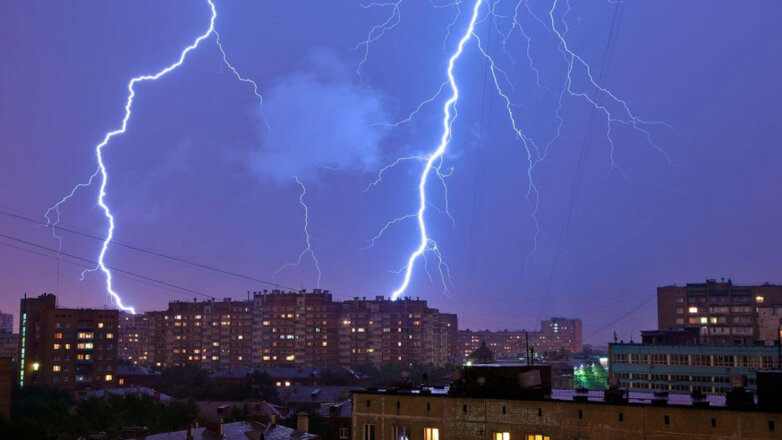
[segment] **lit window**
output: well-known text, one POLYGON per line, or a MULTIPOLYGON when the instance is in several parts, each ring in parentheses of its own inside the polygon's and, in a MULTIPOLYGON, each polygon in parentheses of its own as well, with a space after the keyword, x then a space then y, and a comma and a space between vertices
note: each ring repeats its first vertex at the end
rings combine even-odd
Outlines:
POLYGON ((294 361, 295 359, 295 355, 289 355, 285 357, 286 361, 294 361))
POLYGON ((102 323, 98 323, 98 328, 102 328, 104 327, 104 323, 100 322, 102 323))
POLYGON ((285 385, 286 387, 290 387, 291 386, 291 382, 289 381, 285 381, 285 385))
POLYGON ((764 303, 764 297, 762 296, 756 296, 755 299, 756 303, 764 303))
POLYGON ((698 313, 698 308, 696 307, 689 307, 688 311, 689 311, 690 314, 694 314, 698 313))
POLYGON ((62 333, 55 333, 54 335, 54 339, 62 339, 62 333))
POLYGON ((495 432, 494 436, 494 440, 510 440, 510 433, 508 432, 495 432))
POLYGON ((529 440, 550 440, 550 436, 538 434, 531 434, 526 438, 529 440))
POLYGON ((700 319, 700 323, 702 324, 706 324, 708 320, 707 317, 701 317, 700 319))
POLYGON ((425 428, 424 436, 424 440, 439 440, 439 428, 425 428))
POLYGON ((113 377, 112 375, 108 374, 106 375, 105 376, 105 381, 109 382, 112 381, 113 377))
POLYGON ((54 372, 57 372, 61 371, 61 367, 58 365, 53 365, 53 367, 52 368, 54 372))
POLYGON ((54 350, 58 350, 61 349, 61 344, 53 344, 53 348, 54 350))
POLYGON ((107 339, 112 339, 113 337, 113 333, 107 333, 106 336, 107 339))
POLYGON ((124 385, 124 378, 123 380, 122 378, 118 380, 118 384, 120 385, 124 385))
POLYGON ((34 371, 38 371, 40 367, 40 364, 38 362, 34 362, 32 366, 34 371))

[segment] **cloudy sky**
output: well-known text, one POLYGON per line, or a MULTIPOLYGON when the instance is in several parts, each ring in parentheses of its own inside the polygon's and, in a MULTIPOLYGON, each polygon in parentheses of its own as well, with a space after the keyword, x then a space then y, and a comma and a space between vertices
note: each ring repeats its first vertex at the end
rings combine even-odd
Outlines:
MULTIPOLYGON (((450 268, 451 281, 445 290, 433 255, 414 270, 408 296, 424 298, 443 311, 459 313, 460 328, 536 328, 539 319, 553 315, 582 317, 587 343, 604 344, 615 329, 623 339, 656 325, 655 287, 729 276, 737 283, 782 282, 779 144, 781 29, 776 23, 782 4, 772 1, 736 2, 642 0, 558 3, 550 23, 551 0, 530 0, 512 22, 517 2, 500 0, 491 15, 482 7, 475 33, 496 63, 498 81, 525 136, 548 154, 531 172, 539 197, 536 226, 529 189, 527 152, 512 128, 504 99, 496 91, 489 64, 472 37, 454 67, 460 93, 452 136, 441 170, 447 175, 449 219, 442 184, 430 179, 427 227, 450 268), (575 65, 569 84, 576 97, 564 93, 569 67, 553 28, 567 35, 568 48, 589 64, 595 82, 625 101, 636 117, 667 124, 641 125, 651 137, 618 120, 611 125, 612 151, 605 112, 594 109, 585 96, 606 107, 616 119, 629 120, 621 105, 590 85, 583 66, 575 65)), ((294 175, 306 186, 311 245, 323 271, 320 286, 341 297, 388 295, 403 281, 400 269, 419 242, 415 220, 398 221, 369 249, 370 240, 389 220, 416 212, 420 161, 406 161, 384 173, 382 182, 367 189, 382 167, 400 157, 424 155, 435 149, 442 133, 442 107, 450 92, 447 88, 405 124, 391 127, 435 94, 446 78, 447 63, 467 25, 473 3, 401 1, 397 17, 390 6, 363 7, 358 1, 218 2, 216 27, 229 60, 242 75, 257 82, 263 103, 225 66, 213 34, 188 55, 182 66, 157 81, 138 84, 127 132, 114 138, 104 151, 109 176, 106 199, 116 218, 116 239, 105 259, 115 269, 117 292, 139 310, 163 309, 169 300, 206 296, 240 298, 274 284, 295 289, 317 287, 317 270, 307 254, 298 266, 277 270, 305 249, 304 216, 294 175), (395 25, 380 36, 369 32, 389 19, 395 25), (366 38, 378 36, 365 52, 366 38)), ((94 146, 121 123, 129 78, 159 71, 208 27, 210 12, 207 1, 59 2, 28 1, 7 4, 0 19, 0 267, 0 309, 17 313, 19 297, 57 291, 62 305, 100 307, 108 303, 103 276, 79 273, 95 259, 107 227, 94 188, 81 189, 61 210, 62 262, 58 272, 57 242, 40 222, 47 209, 97 169, 94 146)))

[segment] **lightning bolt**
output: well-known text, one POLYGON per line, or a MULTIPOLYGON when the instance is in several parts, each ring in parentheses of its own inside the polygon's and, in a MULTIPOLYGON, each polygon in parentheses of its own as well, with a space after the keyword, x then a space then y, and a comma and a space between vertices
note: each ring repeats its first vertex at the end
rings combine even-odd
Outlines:
POLYGON ((412 253, 403 269, 403 282, 391 295, 391 299, 395 300, 406 290, 409 285, 416 260, 427 251, 431 251, 438 260, 441 268, 444 264, 442 255, 436 242, 428 236, 424 216, 427 205, 426 185, 430 174, 433 170, 438 173, 442 165, 442 159, 452 137, 452 125, 457 115, 456 106, 459 96, 459 91, 453 72, 456 61, 460 58, 465 46, 473 33, 478 16, 483 0, 476 0, 468 27, 460 39, 456 50, 449 59, 447 71, 448 83, 452 94, 443 106, 443 123, 440 143, 427 159, 418 184, 419 198, 419 207, 416 215, 420 236, 420 242, 418 246, 412 253))
POLYGON ((96 267, 85 270, 81 275, 81 279, 88 272, 100 271, 105 275, 106 289, 115 305, 121 310, 136 314, 133 307, 124 305, 122 299, 113 286, 111 272, 105 263, 105 257, 114 235, 115 225, 115 219, 105 199, 108 180, 108 171, 103 156, 103 150, 115 136, 125 133, 132 113, 132 107, 136 93, 135 86, 146 81, 155 81, 181 66, 184 62, 188 54, 198 48, 202 41, 214 34, 216 38, 216 43, 221 53, 223 62, 240 81, 251 84, 255 95, 262 105, 263 99, 258 90, 258 85, 253 81, 240 75, 236 68, 229 62, 215 27, 217 11, 213 0, 207 0, 211 13, 208 28, 189 45, 181 51, 177 61, 152 74, 138 76, 131 79, 127 86, 128 94, 124 109, 124 116, 118 129, 106 133, 101 142, 94 147, 99 168, 90 177, 86 183, 79 183, 65 196, 47 210, 44 216, 47 221, 47 226, 51 228, 53 237, 58 240, 58 250, 62 249, 62 239, 56 232, 60 219, 60 208, 74 196, 80 189, 91 186, 98 178, 100 182, 97 202, 108 222, 108 230, 99 253, 96 267))
POLYGON ((275 279, 280 272, 289 267, 299 266, 305 256, 309 254, 313 261, 316 270, 317 276, 316 286, 319 288, 322 274, 319 262, 311 246, 311 238, 309 230, 309 210, 308 206, 304 200, 304 196, 306 195, 306 186, 301 182, 297 176, 293 176, 296 182, 299 186, 301 190, 298 200, 304 212, 304 232, 306 245, 305 249, 301 251, 295 263, 287 263, 280 267, 274 274, 275 279))
POLYGON ((388 31, 393 29, 401 22, 400 7, 403 0, 397 0, 386 2, 375 2, 361 5, 363 8, 368 9, 378 7, 391 7, 391 12, 384 22, 371 28, 365 40, 358 43, 353 49, 355 52, 363 47, 363 56, 356 69, 356 74, 361 81, 361 69, 368 59, 370 51, 370 46, 384 35, 388 31))
POLYGON ((548 13, 551 31, 555 34, 559 42, 559 48, 567 65, 567 72, 565 89, 570 96, 583 98, 588 104, 605 115, 606 119, 606 136, 610 149, 610 169, 616 169, 624 175, 623 171, 616 164, 614 156, 615 144, 612 135, 612 124, 617 123, 629 125, 646 139, 647 143, 663 155, 670 166, 673 162, 667 152, 655 143, 646 127, 654 125, 663 125, 671 128, 668 124, 658 121, 650 121, 639 118, 631 109, 627 102, 608 89, 599 85, 593 75, 590 65, 579 55, 572 50, 565 36, 569 30, 565 18, 570 11, 570 3, 566 2, 566 10, 562 17, 565 28, 563 32, 558 29, 555 13, 560 0, 554 0, 548 13), (586 79, 591 87, 600 93, 600 96, 607 97, 609 101, 620 107, 623 115, 617 116, 606 106, 601 104, 586 92, 573 90, 573 74, 576 67, 582 70, 586 79))
MULTIPOLYGON (((380 169, 375 179, 367 186, 367 190, 379 184, 388 170, 408 161, 423 162, 423 169, 418 183, 419 207, 415 213, 407 214, 387 222, 370 241, 369 248, 391 227, 400 222, 416 218, 421 242, 410 255, 405 266, 393 272, 403 274, 403 279, 399 287, 392 292, 391 299, 397 299, 409 286, 416 261, 423 256, 425 269, 429 277, 427 253, 437 258, 442 280, 447 294, 450 276, 437 243, 428 235, 424 215, 427 205, 437 209, 427 198, 426 185, 431 174, 435 174, 443 184, 446 205, 443 213, 450 217, 445 179, 451 172, 442 172, 443 156, 452 138, 452 126, 457 115, 456 106, 459 96, 459 90, 453 74, 454 65, 461 55, 468 41, 473 38, 481 55, 485 59, 493 88, 502 100, 511 128, 522 146, 528 162, 526 202, 530 205, 534 231, 532 248, 527 256, 527 262, 536 255, 541 228, 538 218, 540 193, 534 179, 535 169, 547 159, 550 147, 560 138, 564 121, 561 115, 565 96, 581 98, 606 116, 606 136, 610 150, 610 169, 619 169, 614 159, 615 145, 611 130, 613 123, 627 124, 643 136, 649 145, 664 155, 670 165, 671 161, 667 153, 654 142, 647 127, 657 125, 669 126, 663 122, 643 120, 633 112, 627 102, 597 82, 588 63, 570 47, 566 38, 568 31, 567 17, 571 10, 570 3, 566 0, 566 9, 559 18, 564 29, 560 30, 555 14, 560 0, 553 0, 548 11, 548 23, 534 13, 527 0, 517 0, 511 15, 502 15, 497 11, 501 0, 486 0, 488 14, 483 19, 478 18, 484 0, 476 0, 473 5, 471 19, 456 48, 449 59, 447 74, 448 78, 432 96, 423 101, 406 117, 397 122, 383 125, 397 127, 411 121, 424 106, 434 101, 442 94, 445 84, 449 86, 451 93, 443 108, 443 129, 440 143, 430 155, 417 154, 397 159, 380 169), (506 47, 509 39, 517 32, 523 38, 528 67, 534 73, 536 86, 558 100, 554 114, 557 124, 552 137, 540 145, 523 131, 513 110, 518 104, 513 103, 510 96, 515 89, 508 72, 499 66, 489 52, 489 48, 475 32, 476 25, 489 19, 501 39, 503 53, 515 64, 506 47), (555 37, 559 51, 567 64, 560 93, 555 93, 541 82, 541 71, 533 57, 533 38, 521 21, 522 6, 526 14, 555 37), (585 92, 574 89, 574 76, 581 71, 590 86, 608 99, 619 111, 613 111, 585 92), (509 19, 510 27, 504 34, 499 28, 499 21, 509 19)), ((377 40, 387 28, 388 21, 373 28, 364 44, 368 53, 368 44, 377 40)), ((444 45, 462 11, 461 0, 443 6, 457 6, 457 16, 447 25, 444 45)), ((399 5, 397 1, 392 17, 396 17, 392 27, 398 25, 399 5)), ((366 52, 360 66, 367 61, 366 52)))

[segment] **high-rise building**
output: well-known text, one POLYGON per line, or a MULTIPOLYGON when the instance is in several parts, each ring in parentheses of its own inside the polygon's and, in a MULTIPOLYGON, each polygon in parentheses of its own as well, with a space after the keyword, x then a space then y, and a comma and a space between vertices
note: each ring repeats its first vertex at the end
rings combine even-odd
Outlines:
POLYGON ((311 292, 290 292, 274 291, 254 292, 251 299, 238 301, 229 299, 218 301, 170 302, 167 311, 150 312, 128 319, 128 325, 120 327, 121 355, 134 357, 131 361, 159 366, 195 364, 212 370, 251 367, 349 367, 367 363, 426 363, 440 366, 457 360, 457 315, 441 313, 422 300, 403 298, 393 302, 380 296, 374 299, 358 298, 342 302, 334 301, 329 291, 316 289, 311 292), (142 322, 147 338, 136 337, 142 332, 133 320, 142 322), (139 353, 146 353, 146 362, 139 361, 139 353))
POLYGON ((0 333, 13 333, 13 314, 4 313, 0 312, 0 333))
POLYGON ((21 300, 20 311, 20 342, 18 379, 20 387, 26 384, 40 384, 71 388, 80 388, 84 387, 99 388, 114 385, 117 365, 118 310, 76 309, 61 308, 57 306, 55 294, 44 294, 36 298, 25 298, 21 300))
POLYGON ((482 342, 486 342, 486 347, 492 351, 497 359, 524 357, 527 351, 527 344, 536 353, 551 353, 558 352, 579 353, 583 351, 583 340, 582 321, 577 318, 573 319, 558 317, 554 317, 547 320, 541 320, 541 329, 537 331, 514 330, 490 331, 476 331, 464 330, 459 332, 459 354, 464 360, 474 351, 480 347, 482 342))
POLYGON ((734 285, 730 279, 718 281, 712 279, 702 283, 687 284, 683 286, 666 286, 657 288, 658 314, 658 328, 662 330, 696 326, 700 328, 701 342, 709 344, 741 344, 750 345, 761 339, 758 324, 758 307, 782 305, 782 286, 769 284, 745 286, 734 285))
POLYGON ((146 348, 148 345, 150 317, 145 314, 133 314, 125 312, 119 312, 118 347, 118 356, 135 364, 148 364, 150 357, 146 348))

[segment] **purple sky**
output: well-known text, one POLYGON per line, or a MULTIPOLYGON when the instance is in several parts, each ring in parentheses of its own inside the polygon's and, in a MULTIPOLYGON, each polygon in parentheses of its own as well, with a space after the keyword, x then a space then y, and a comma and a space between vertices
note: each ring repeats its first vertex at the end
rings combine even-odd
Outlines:
MULTIPOLYGON (((503 103, 484 78, 486 64, 471 42, 454 70, 462 92, 452 142, 445 157, 453 221, 431 209, 426 221, 452 271, 451 297, 418 266, 409 293, 460 317, 460 328, 537 328, 539 318, 557 315, 582 317, 587 343, 604 344, 615 329, 623 339, 656 325, 655 287, 725 276, 739 283, 781 282, 782 250, 778 128, 781 98, 782 30, 776 23, 782 4, 770 0, 753 2, 632 0, 620 5, 614 38, 605 56, 615 5, 608 2, 574 2, 567 19, 570 45, 592 66, 601 83, 626 100, 638 116, 671 124, 649 128, 655 142, 670 155, 671 164, 638 133, 621 123, 613 126, 616 169, 612 169, 604 116, 596 113, 590 123, 590 108, 581 98, 564 98, 562 133, 533 175, 540 193, 540 237, 533 257, 535 231, 529 204, 525 200, 527 159, 510 126, 503 103)), ((455 8, 433 8, 430 2, 402 2, 401 23, 373 44, 360 78, 354 73, 363 53, 351 50, 391 10, 362 8, 358 2, 218 2, 217 26, 229 58, 242 74, 257 81, 266 100, 263 123, 251 86, 237 81, 222 64, 213 37, 190 54, 181 68, 158 81, 139 85, 127 134, 115 138, 104 152, 110 175, 107 200, 117 218, 116 242, 271 281, 277 268, 293 260, 305 246, 295 173, 307 186, 312 244, 323 270, 322 285, 338 297, 389 295, 402 280, 398 271, 417 242, 414 221, 397 224, 373 249, 361 249, 389 219, 415 211, 419 166, 410 162, 388 173, 382 184, 364 193, 378 168, 400 156, 430 151, 440 137, 442 100, 425 107, 411 123, 389 131, 374 123, 401 120, 445 80, 446 61, 464 27, 472 1, 464 0, 463 13, 444 42, 455 8)), ((207 2, 150 1, 11 2, 0 16, 0 212, 0 234, 52 249, 58 246, 46 228, 7 213, 42 221, 45 210, 96 169, 94 145, 120 124, 129 78, 169 65, 209 25, 207 2)), ((538 89, 518 32, 503 50, 498 33, 492 33, 491 50, 515 88, 510 93, 520 126, 540 145, 555 135, 557 101, 566 67, 552 34, 525 12, 520 20, 532 38, 531 52, 544 89, 538 89)), ((124 270, 212 296, 237 298, 267 285, 197 268, 121 246, 111 246, 106 263, 124 270)), ((19 297, 57 290, 56 254, 9 238, 0 238, 0 310, 18 312, 19 297)), ((102 277, 90 274, 80 283, 81 264, 66 256, 60 270, 59 295, 63 305, 100 307, 107 302, 102 277)), ((62 227, 101 237, 107 225, 96 204, 97 188, 81 190, 62 211, 62 227)), ((118 276, 115 284, 125 301, 140 310, 163 309, 168 300, 193 298, 194 294, 118 276)), ((284 270, 275 280, 283 286, 312 289, 317 281, 313 265, 306 257, 302 266, 284 270)), ((94 260, 101 242, 63 230, 63 252, 94 260)), ((530 0, 532 11, 545 18, 551 0, 530 0)), ((432 202, 442 208, 443 195, 434 179, 430 182, 432 202)), ((516 3, 501 1, 500 12, 511 14, 516 3)), ((476 29, 483 39, 490 32, 488 19, 476 29)), ((491 25, 507 32, 510 22, 500 19, 491 25)), ((587 91, 581 78, 573 87, 587 91)))

